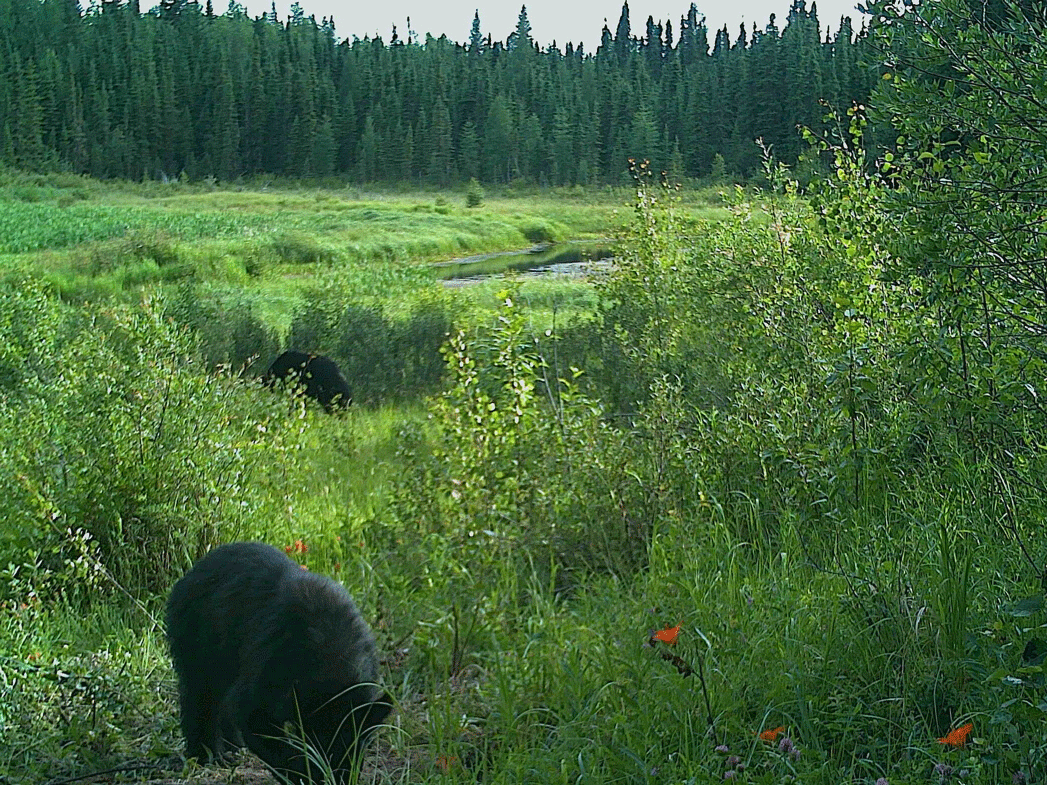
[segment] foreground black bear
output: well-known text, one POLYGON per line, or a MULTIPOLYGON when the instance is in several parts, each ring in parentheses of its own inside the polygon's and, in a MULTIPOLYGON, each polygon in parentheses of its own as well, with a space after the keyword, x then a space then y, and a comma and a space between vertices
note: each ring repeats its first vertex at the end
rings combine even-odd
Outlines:
POLYGON ((335 361, 325 356, 312 354, 289 349, 276 358, 263 377, 264 383, 271 388, 279 381, 285 380, 304 389, 305 394, 322 404, 327 411, 332 411, 335 406, 346 407, 350 404, 351 398, 349 386, 335 361))
POLYGON ((229 748, 245 746, 292 783, 321 781, 314 753, 322 753, 341 784, 355 777, 367 740, 392 711, 391 699, 377 686, 377 660, 373 636, 347 592, 337 581, 306 571, 280 551, 262 543, 237 543, 219 547, 206 555, 174 586, 167 607, 167 625, 171 654, 179 680, 181 724, 190 758, 223 760, 229 748), (314 752, 306 753, 303 738, 314 752))

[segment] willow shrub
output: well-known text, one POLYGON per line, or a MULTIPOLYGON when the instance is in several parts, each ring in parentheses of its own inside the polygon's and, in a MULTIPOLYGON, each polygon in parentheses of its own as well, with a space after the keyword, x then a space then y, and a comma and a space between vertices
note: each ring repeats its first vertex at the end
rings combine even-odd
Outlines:
MULTIPOLYGON (((1010 776, 1037 756, 1021 752, 1042 710, 1029 702, 1029 672, 1042 632, 1015 629, 1013 603, 1029 593, 1028 551, 1030 523, 1042 521, 1043 491, 1015 481, 1011 463, 1037 465, 1040 449, 1015 450, 1006 440, 967 443, 968 423, 948 403, 949 379, 935 372, 949 349, 935 318, 952 313, 942 301, 925 310, 918 279, 898 281, 876 229, 887 225, 882 186, 850 151, 862 149, 859 126, 853 128, 856 143, 837 156, 835 185, 823 187, 813 211, 776 166, 767 165, 775 193, 755 196, 770 221, 758 221, 749 199, 733 199, 733 218, 718 225, 691 224, 675 212, 672 192, 651 188, 641 176, 633 241, 601 291, 601 324, 596 334, 602 360, 593 378, 658 470, 656 520, 671 522, 673 550, 700 555, 707 542, 694 537, 709 521, 750 556, 743 568, 752 576, 781 560, 799 560, 798 578, 823 587, 807 601, 821 603, 820 618, 853 641, 845 652, 832 652, 818 663, 823 674, 799 666, 797 680, 809 693, 795 704, 783 691, 766 691, 763 699, 808 715, 819 744, 836 755, 863 757, 917 742, 897 729, 918 727, 922 738, 940 738, 969 717, 992 717, 991 746, 1003 757, 990 776, 1010 776), (847 694, 836 693, 831 674, 847 675, 847 694)), ((1042 444, 1042 426, 1017 413, 1005 423, 1033 444, 1042 444)), ((1042 591, 1022 607, 1042 622, 1042 591)), ((795 633, 801 645, 815 645, 818 630, 795 633)))
POLYGON ((573 590, 587 572, 629 577, 645 564, 653 517, 655 470, 628 446, 629 435, 604 423, 602 405, 578 391, 578 370, 555 368, 549 355, 529 332, 512 289, 502 292, 500 312, 490 329, 455 333, 444 350, 449 376, 446 391, 432 402, 427 436, 404 434, 400 457, 403 469, 395 480, 382 549, 393 562, 418 564, 415 582, 420 608, 432 603, 432 614, 442 616, 452 609, 444 646, 429 646, 432 652, 454 651, 452 671, 461 666, 479 629, 498 627, 526 614, 533 587, 573 590))
POLYGON ((452 328, 454 313, 452 297, 436 287, 403 290, 393 299, 386 300, 360 294, 347 284, 320 284, 304 293, 290 326, 285 342, 285 347, 326 354, 336 361, 349 382, 355 402, 373 404, 393 400, 406 400, 436 391, 444 380, 444 363, 439 351, 452 328))
POLYGON ((257 502, 251 488, 251 469, 268 439, 259 423, 264 399, 225 378, 205 372, 190 333, 161 317, 162 306, 148 301, 136 309, 69 310, 31 281, 0 291, 0 347, 0 476, 8 493, 0 535, 0 560, 41 589, 86 597, 89 589, 124 590, 136 595, 165 589, 187 562, 212 545, 243 533, 257 502))

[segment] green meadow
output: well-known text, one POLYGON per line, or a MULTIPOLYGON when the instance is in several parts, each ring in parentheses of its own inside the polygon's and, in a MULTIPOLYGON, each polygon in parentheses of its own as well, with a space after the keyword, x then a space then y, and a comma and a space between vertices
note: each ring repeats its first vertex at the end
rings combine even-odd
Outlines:
MULTIPOLYGON (((76 177, 11 175, 0 185, 0 475, 6 496, 0 531, 0 782, 69 782, 101 772, 103 781, 227 783, 229 771, 182 763, 175 682, 164 644, 163 605, 171 584, 213 545, 256 538, 287 549, 304 567, 342 580, 374 628, 396 714, 368 756, 360 781, 380 783, 929 783, 1041 782, 1044 769, 1044 597, 1034 567, 1045 505, 1038 477, 1043 428, 1017 401, 972 403, 941 356, 952 339, 937 309, 918 307, 909 290, 884 276, 879 247, 844 226, 874 226, 848 183, 803 197, 776 169, 764 187, 664 190, 641 180, 633 190, 492 191, 470 208, 463 192, 366 192, 320 184, 104 184, 76 177), (589 278, 500 278, 452 289, 442 285, 429 263, 562 240, 619 240, 614 269, 589 278), (283 347, 321 351, 339 360, 355 394, 344 415, 262 388, 254 378, 283 347)), ((265 778, 259 763, 245 754, 237 776, 265 778)))

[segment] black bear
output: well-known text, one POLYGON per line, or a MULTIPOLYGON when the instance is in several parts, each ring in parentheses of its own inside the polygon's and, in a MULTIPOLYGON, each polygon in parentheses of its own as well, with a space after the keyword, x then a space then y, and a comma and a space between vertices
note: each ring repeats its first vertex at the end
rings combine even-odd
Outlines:
POLYGON ((353 780, 368 739, 392 711, 391 699, 377 685, 377 658, 374 637, 349 595, 338 582, 303 569, 280 551, 263 543, 233 543, 209 551, 173 588, 167 606, 166 620, 171 654, 179 682, 181 724, 189 758, 223 760, 229 749, 245 746, 292 783, 321 781, 315 753, 322 754, 341 784, 353 780))
POLYGON ((287 350, 275 359, 263 377, 263 382, 270 388, 274 387, 278 381, 286 380, 295 386, 303 388, 306 395, 319 402, 329 413, 336 406, 344 408, 350 404, 351 398, 349 386, 335 361, 323 355, 310 354, 295 350, 287 350))

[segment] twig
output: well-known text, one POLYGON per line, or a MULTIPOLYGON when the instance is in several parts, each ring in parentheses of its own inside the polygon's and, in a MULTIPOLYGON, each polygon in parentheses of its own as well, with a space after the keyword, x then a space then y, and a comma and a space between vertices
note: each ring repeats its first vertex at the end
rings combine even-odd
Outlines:
POLYGON ((140 763, 136 764, 130 764, 68 778, 51 780, 45 783, 45 785, 63 785, 93 778, 117 773, 150 770, 155 770, 172 771, 164 764, 145 764, 140 763))

